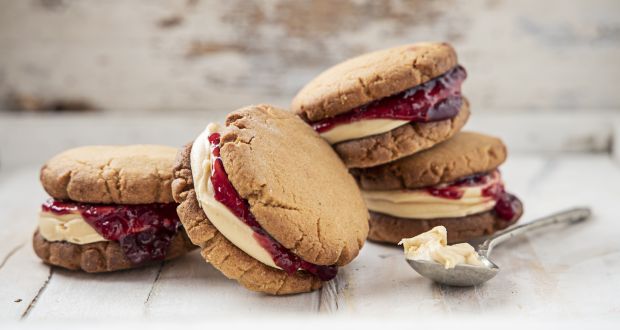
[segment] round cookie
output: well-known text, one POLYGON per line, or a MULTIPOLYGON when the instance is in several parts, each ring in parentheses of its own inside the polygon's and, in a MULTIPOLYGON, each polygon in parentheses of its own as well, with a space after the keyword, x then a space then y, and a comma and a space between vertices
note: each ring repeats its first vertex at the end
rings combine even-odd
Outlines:
POLYGON ((413 237, 428 231, 437 226, 442 226, 446 227, 448 234, 448 244, 453 244, 465 242, 484 236, 490 235, 515 223, 522 214, 523 210, 520 206, 517 219, 507 221, 497 216, 494 212, 490 211, 458 218, 416 219, 394 217, 389 215, 370 211, 370 227, 368 239, 376 242, 380 242, 396 244, 404 238, 413 237))
MULTIPOLYGON (((316 265, 345 265, 357 256, 367 236, 369 215, 356 183, 330 146, 296 115, 266 105, 258 105, 240 109, 228 115, 220 139, 220 156, 229 181, 242 199, 246 201, 250 211, 262 228, 277 242, 304 261, 316 265)), ((199 204, 193 181, 191 154, 192 143, 179 152, 174 171, 173 196, 180 204, 177 211, 192 242, 201 247, 203 257, 229 278, 236 280, 248 289, 273 294, 287 294, 305 292, 319 288, 322 282, 317 277, 306 272, 298 271, 290 274, 282 270, 269 266, 246 253, 223 235, 209 219, 199 204)))
MULTIPOLYGON (((399 200, 389 204, 396 208, 406 204, 404 196, 415 193, 429 197, 418 197, 415 211, 418 215, 431 202, 435 214, 438 207, 454 207, 454 203, 440 206, 442 193, 441 189, 447 189, 445 197, 448 201, 454 199, 458 200, 462 197, 449 197, 453 192, 450 185, 465 178, 495 171, 505 160, 507 156, 506 148, 500 139, 482 134, 470 132, 460 132, 450 139, 414 155, 400 159, 394 162, 371 168, 362 168, 351 170, 366 197, 371 199, 367 200, 370 209, 370 228, 368 240, 397 244, 401 239, 418 235, 440 225, 447 227, 449 244, 459 243, 492 234, 513 224, 521 217, 523 210, 521 202, 513 196, 504 192, 501 180, 495 191, 496 203, 511 202, 513 217, 505 219, 494 208, 481 212, 468 212, 464 215, 449 217, 445 216, 422 218, 397 216, 396 210, 392 209, 382 212, 373 209, 372 192, 400 192, 396 195, 399 200)), ((484 197, 485 186, 480 186, 478 194, 484 197)), ((468 187, 468 183, 457 187, 468 187)), ((487 199, 480 203, 488 203, 487 199)))
POLYGON ((434 122, 422 123, 411 122, 385 133, 339 143, 332 146, 348 168, 367 168, 391 162, 416 153, 434 146, 439 142, 447 140, 460 131, 467 121, 470 115, 468 102, 465 98, 458 115, 453 118, 434 122))
POLYGON ((335 116, 378 99, 386 97, 423 83, 446 72, 457 65, 457 55, 452 46, 446 43, 416 43, 373 52, 353 58, 334 66, 320 74, 304 87, 294 98, 291 106, 292 110, 303 118, 312 121, 335 116))
POLYGON ((73 270, 81 270, 92 273, 114 271, 137 267, 161 260, 166 260, 180 256, 195 248, 180 225, 171 192, 172 170, 177 148, 155 145, 129 145, 125 146, 87 146, 67 150, 55 156, 45 163, 41 169, 40 178, 43 187, 53 199, 43 204, 39 219, 39 228, 33 236, 33 247, 36 254, 46 263, 73 270), (172 213, 166 211, 172 205, 172 213))
MULTIPOLYGON (((47 263, 53 265, 72 270, 81 270, 91 273, 108 272, 127 269, 135 267, 124 254, 119 243, 112 241, 98 242, 81 245, 60 241, 51 242, 42 237, 38 230, 33 234, 33 248, 37 256, 47 263)), ((185 233, 181 230, 172 239, 164 260, 172 259, 185 254, 195 248, 185 233)))
POLYGON ((388 164, 371 168, 351 170, 363 190, 414 189, 454 181, 462 177, 473 174, 487 172, 497 168, 507 159, 507 149, 500 139, 494 137, 473 132, 460 132, 450 139, 424 151, 388 164))
POLYGON ((49 195, 56 199, 88 203, 121 204, 166 203, 173 202, 170 189, 172 178, 172 168, 176 153, 176 148, 156 145, 130 145, 126 146, 89 146, 76 148, 65 151, 50 159, 41 169, 40 178, 43 187, 49 195))

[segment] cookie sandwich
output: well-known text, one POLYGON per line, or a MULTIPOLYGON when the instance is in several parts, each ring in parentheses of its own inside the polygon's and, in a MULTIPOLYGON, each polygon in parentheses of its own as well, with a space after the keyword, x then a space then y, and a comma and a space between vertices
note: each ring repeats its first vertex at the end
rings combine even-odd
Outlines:
POLYGON ((203 258, 226 276, 237 281, 250 290, 279 295, 312 291, 337 275, 338 267, 348 264, 357 256, 368 234, 368 212, 356 183, 333 150, 324 140, 296 115, 267 105, 257 105, 237 110, 228 115, 224 125, 211 124, 192 142, 179 152, 174 172, 173 193, 175 200, 179 202, 178 214, 192 242, 200 247, 203 258))
POLYGON ((132 268, 153 262, 180 256, 194 248, 182 228, 171 193, 172 169, 176 153, 176 148, 153 145, 132 145, 128 146, 88 146, 67 150, 50 159, 41 169, 40 178, 43 188, 52 198, 43 203, 39 216, 39 224, 33 238, 33 246, 37 255, 46 263, 64 268, 95 273, 132 268))
POLYGON ((372 52, 343 62, 322 73, 304 87, 293 100, 291 108, 307 122, 331 144, 348 168, 365 168, 387 163, 431 147, 451 137, 463 127, 470 115, 468 101, 461 94, 461 85, 467 75, 465 69, 458 64, 456 51, 448 43, 418 43, 372 52))
POLYGON ((358 181, 370 212, 370 240, 397 244, 403 238, 416 236, 437 226, 444 226, 448 231, 447 242, 451 244, 463 242, 491 234, 516 222, 522 214, 523 206, 519 199, 506 191, 498 168, 506 159, 507 151, 501 140, 486 135, 470 132, 460 132, 451 139, 419 153, 378 167, 353 170, 358 181))

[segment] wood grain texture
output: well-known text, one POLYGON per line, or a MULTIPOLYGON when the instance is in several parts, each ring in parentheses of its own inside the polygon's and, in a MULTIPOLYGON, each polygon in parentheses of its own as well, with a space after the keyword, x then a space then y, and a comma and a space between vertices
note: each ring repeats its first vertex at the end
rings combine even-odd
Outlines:
POLYGON ((244 105, 266 102, 287 108, 293 95, 316 74, 346 58, 369 51, 417 41, 439 40, 453 43, 470 75, 463 88, 475 112, 489 111, 581 109, 620 109, 620 94, 615 91, 620 82, 620 15, 620 3, 613 0, 574 1, 555 0, 543 1, 477 0, 473 1, 369 0, 316 1, 270 0, 252 1, 136 1, 4 0, 0 5, 0 98, 6 103, 13 95, 31 97, 28 106, 49 108, 87 106, 112 111, 158 111, 197 110, 222 113, 244 105))
MULTIPOLYGON (((0 141, 5 142, 0 144, 0 169, 11 170, 35 164, 42 164, 56 154, 72 147, 97 144, 158 144, 179 147, 194 139, 205 127, 208 123, 214 121, 223 122, 225 116, 206 112, 185 112, 177 115, 161 114, 148 116, 126 115, 120 113, 83 115, 75 114, 32 116, 23 116, 12 114, 0 114, 0 141)), ((566 152, 611 153, 613 146, 617 147, 619 143, 612 144, 614 137, 618 137, 620 133, 614 133, 614 122, 620 123, 620 115, 613 112, 584 110, 578 113, 513 113, 509 114, 487 113, 473 113, 464 130, 476 131, 501 138, 508 147, 509 157, 513 153, 559 153, 566 152)), ((620 132, 620 124, 618 124, 615 132, 620 132)))
POLYGON ((595 215, 590 221, 571 227, 558 227, 529 234, 495 249, 492 258, 501 268, 499 275, 485 285, 470 289, 446 287, 434 284, 414 273, 405 262, 400 248, 371 243, 366 244, 359 257, 341 271, 337 278, 318 292, 284 297, 272 297, 247 291, 212 268, 196 253, 152 267, 96 276, 50 268, 40 263, 28 245, 18 247, 33 231, 38 203, 45 197, 37 182, 37 169, 32 167, 0 176, 0 196, 4 202, 0 212, 0 224, 7 229, 0 232, 0 257, 7 260, 0 269, 0 282, 12 284, 0 286, 0 319, 17 320, 23 317, 28 321, 129 319, 140 320, 203 320, 234 315, 236 319, 312 315, 317 314, 388 318, 416 315, 423 319, 453 317, 460 320, 472 315, 483 315, 488 318, 503 318, 524 315, 534 317, 571 319, 587 317, 605 320, 615 316, 620 308, 617 293, 620 287, 615 275, 620 271, 620 248, 617 243, 617 201, 620 194, 620 167, 606 155, 565 154, 542 156, 512 156, 501 169, 509 190, 522 198, 526 207, 525 222, 561 209, 578 205, 590 205, 595 215))

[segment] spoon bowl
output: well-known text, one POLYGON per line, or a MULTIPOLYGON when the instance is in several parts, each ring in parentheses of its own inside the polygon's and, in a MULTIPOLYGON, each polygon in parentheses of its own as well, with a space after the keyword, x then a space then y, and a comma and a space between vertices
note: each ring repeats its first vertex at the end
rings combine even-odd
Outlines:
POLYGON ((459 264, 450 269, 446 269, 443 265, 436 262, 424 260, 416 260, 406 259, 410 266, 421 275, 434 281, 445 285, 465 287, 470 286, 475 286, 483 283, 491 279, 497 275, 499 271, 499 267, 485 257, 481 257, 482 266, 478 266, 466 264, 459 264))
POLYGON ((406 259, 409 265, 421 275, 438 283, 454 286, 474 286, 479 285, 495 277, 500 270, 498 266, 489 259, 490 254, 494 246, 511 238, 531 230, 553 224, 564 223, 570 224, 582 221, 590 217, 591 213, 590 208, 577 208, 557 213, 544 218, 514 227, 492 236, 477 247, 477 251, 479 255, 479 259, 484 265, 478 266, 466 264, 458 264, 453 268, 447 269, 441 264, 433 261, 423 260, 416 260, 406 259))

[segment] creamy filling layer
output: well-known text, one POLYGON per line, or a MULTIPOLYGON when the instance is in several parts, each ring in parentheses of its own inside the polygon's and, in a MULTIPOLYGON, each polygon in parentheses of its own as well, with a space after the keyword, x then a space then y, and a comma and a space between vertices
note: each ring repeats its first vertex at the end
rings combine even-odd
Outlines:
POLYGON ((39 213, 38 226, 39 232, 46 240, 51 242, 60 241, 65 241, 71 243, 80 245, 104 241, 108 241, 104 237, 99 234, 93 227, 89 225, 79 213, 71 213, 60 215, 55 214, 51 212, 42 211, 39 213))
POLYGON ((200 134, 193 144, 190 156, 194 188, 198 202, 210 221, 217 229, 223 235, 234 245, 255 259, 268 266, 280 269, 274 262, 271 256, 258 242, 254 237, 254 231, 244 223, 223 204, 216 200, 214 196, 214 189, 210 179, 211 167, 209 135, 219 131, 220 127, 216 124, 210 124, 205 131, 200 134))
POLYGON ((51 241, 63 241, 80 244, 95 243, 91 240, 102 240, 92 232, 94 231, 104 240, 117 242, 127 259, 134 264, 140 264, 148 261, 164 259, 173 238, 177 233, 181 226, 176 210, 177 205, 173 203, 131 204, 94 204, 50 199, 41 205, 40 229, 43 237, 51 241), (84 222, 91 228, 85 228, 84 222))
POLYGON ((464 264, 479 266, 483 265, 479 258, 479 255, 471 245, 467 243, 462 243, 449 246, 447 243, 447 231, 445 227, 441 226, 437 226, 427 232, 421 234, 412 238, 406 238, 400 241, 398 245, 403 245, 405 257, 411 260, 423 260, 435 262, 442 264, 447 269, 453 268, 457 265, 464 264))
POLYGON ((362 191, 368 208, 373 211, 403 218, 418 219, 453 218, 466 216, 492 210, 496 204, 496 195, 494 191, 502 185, 500 173, 496 171, 488 175, 486 179, 464 185, 442 185, 420 189, 404 190, 370 191, 366 190, 362 191))
POLYGON ((386 119, 371 119, 369 120, 365 120, 353 122, 336 126, 335 127, 319 134, 329 143, 333 144, 344 141, 351 140, 383 133, 390 131, 410 122, 406 120, 386 119))
POLYGON ((458 65, 445 73, 426 82, 390 96, 375 100, 367 104, 352 109, 347 112, 331 117, 308 123, 331 144, 378 134, 384 133, 410 122, 431 122, 453 118, 458 114, 463 103, 463 99, 461 95, 461 85, 468 74, 462 66, 458 65))

